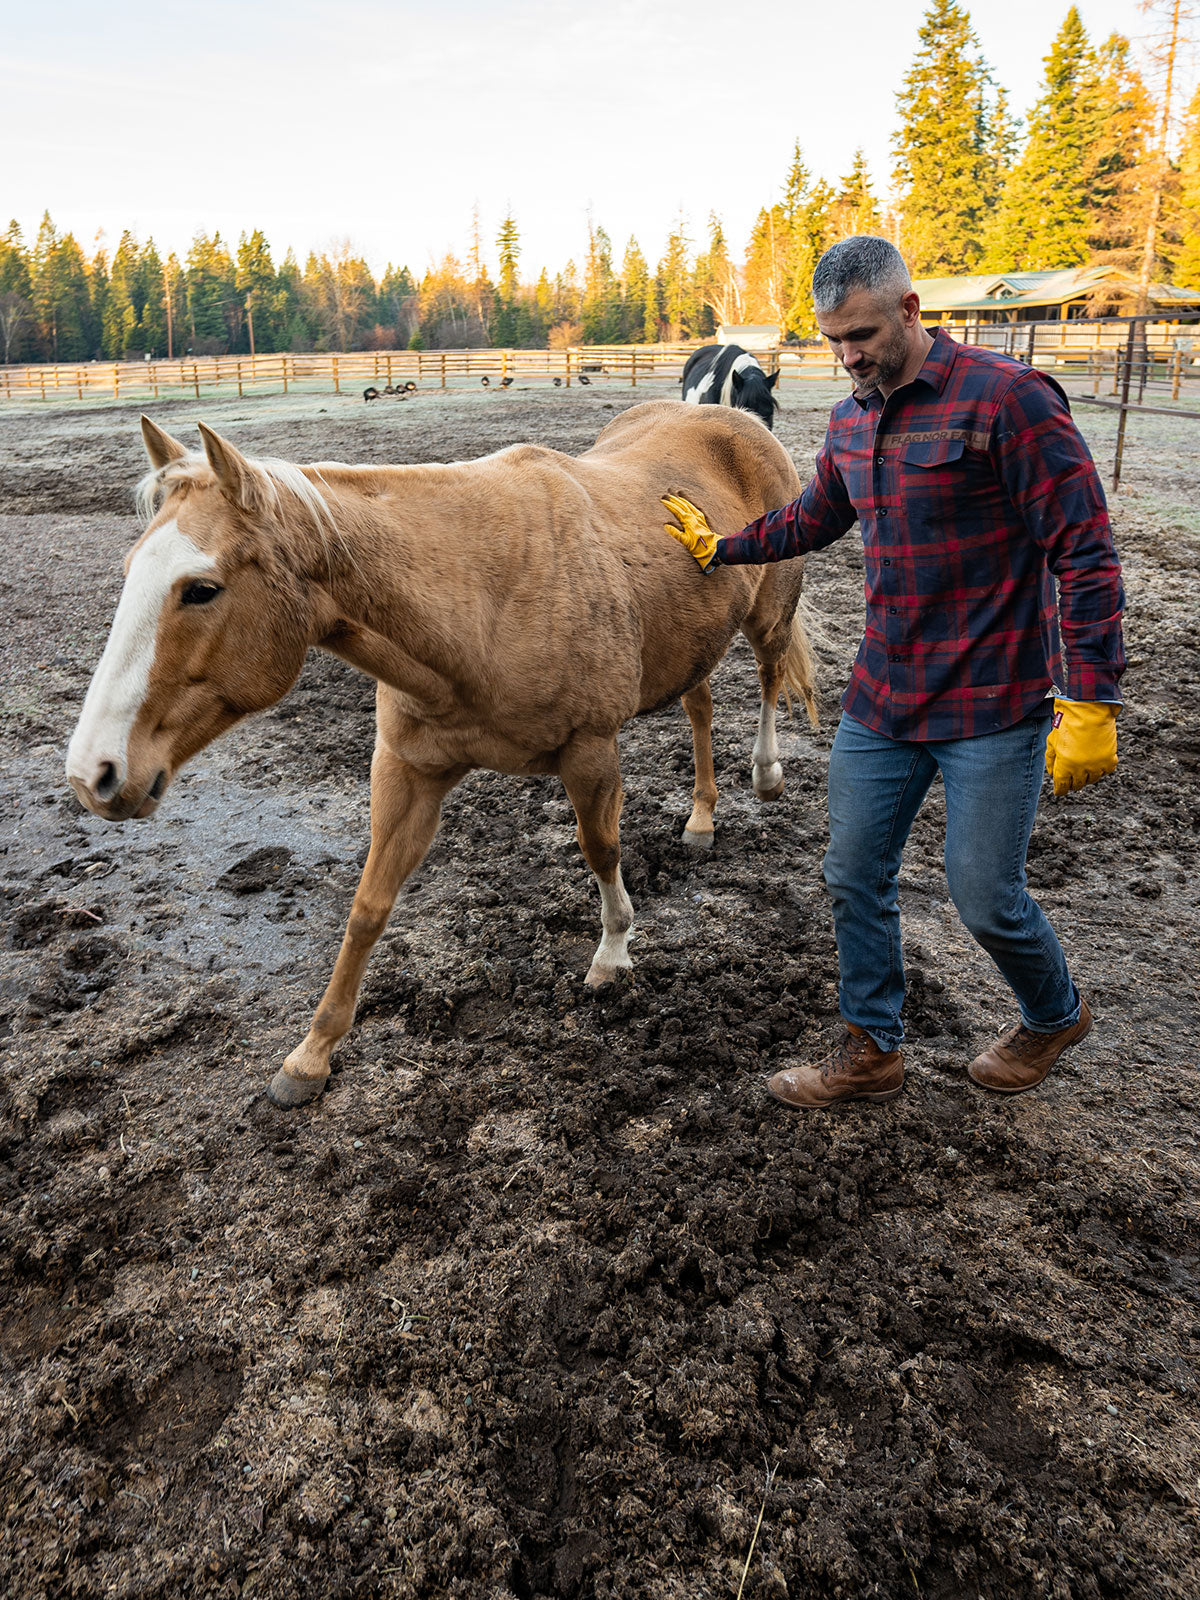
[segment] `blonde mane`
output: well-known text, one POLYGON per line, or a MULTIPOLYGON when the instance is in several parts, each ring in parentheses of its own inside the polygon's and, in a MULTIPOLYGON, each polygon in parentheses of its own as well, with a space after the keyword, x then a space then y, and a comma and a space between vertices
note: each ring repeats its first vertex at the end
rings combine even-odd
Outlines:
MULTIPOLYGON (((340 537, 340 532, 326 498, 296 464, 276 458, 246 458, 248 465, 256 471, 266 492, 267 509, 276 515, 283 513, 282 494, 290 494, 312 518, 319 533, 340 537)), ((164 499, 175 487, 186 484, 211 484, 213 480, 212 468, 203 452, 190 452, 159 467, 149 470, 138 483, 135 490, 137 511, 143 522, 149 523, 164 499)))

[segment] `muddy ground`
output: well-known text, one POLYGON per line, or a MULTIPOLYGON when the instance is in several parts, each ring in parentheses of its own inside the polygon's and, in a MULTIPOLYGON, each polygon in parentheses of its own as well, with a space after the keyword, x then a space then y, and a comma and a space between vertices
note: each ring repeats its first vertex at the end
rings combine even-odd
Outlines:
MULTIPOLYGON (((757 694, 748 650, 739 643, 717 676, 718 843, 700 859, 680 845, 691 785, 687 724, 678 706, 626 729, 625 875, 637 909, 636 986, 595 1000, 581 986, 598 930, 598 901, 557 783, 474 775, 452 797, 430 858, 404 889, 325 1097, 287 1115, 262 1093, 324 988, 366 846, 372 687, 333 659, 313 657, 287 701, 199 757, 151 823, 102 824, 65 792, 61 755, 112 617, 141 459, 135 408, 27 407, 1 413, 3 787, 0 1123, 0 1593, 10 1597, 667 1597, 734 1597, 762 1514, 743 1593, 755 1597, 1193 1597, 1200 1592, 1196 1087, 1200 699, 1194 425, 1137 419, 1113 516, 1128 578, 1130 666, 1116 778, 1040 812, 1030 871, 1098 1017, 1093 1035, 1038 1092, 1009 1101, 972 1088, 964 1064, 1013 1014, 1001 982, 955 920, 941 866, 942 806, 932 794, 907 852, 902 899, 911 976, 908 1090, 894 1103, 802 1118, 767 1099, 764 1076, 822 1043, 835 1011, 836 956, 821 875, 826 754, 862 616, 857 536, 810 561, 810 594, 824 618, 822 731, 785 723, 786 795, 764 808, 748 782, 757 694)), ((402 405, 333 397, 160 403, 154 415, 185 438, 201 415, 250 451, 304 460, 419 461, 471 456, 523 439, 579 451, 636 393, 600 382, 585 391, 420 397, 402 405)), ((777 429, 806 478, 834 390, 790 390, 777 429)), ((1112 414, 1080 412, 1100 462, 1111 459, 1112 414)))

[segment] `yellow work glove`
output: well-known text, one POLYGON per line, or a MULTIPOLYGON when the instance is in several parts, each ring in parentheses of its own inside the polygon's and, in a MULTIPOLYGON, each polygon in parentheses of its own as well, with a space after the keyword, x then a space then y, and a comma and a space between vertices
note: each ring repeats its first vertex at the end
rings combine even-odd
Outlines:
POLYGON ((1077 790, 1113 772, 1118 765, 1116 729, 1117 704, 1102 702, 1078 702, 1056 698, 1054 715, 1046 749, 1045 762, 1056 797, 1077 790))
POLYGON ((706 574, 717 564, 716 555, 717 536, 710 529, 702 512, 683 497, 670 494, 662 497, 662 502, 673 515, 678 518, 682 528, 672 523, 664 524, 665 530, 682 545, 695 559, 706 574))

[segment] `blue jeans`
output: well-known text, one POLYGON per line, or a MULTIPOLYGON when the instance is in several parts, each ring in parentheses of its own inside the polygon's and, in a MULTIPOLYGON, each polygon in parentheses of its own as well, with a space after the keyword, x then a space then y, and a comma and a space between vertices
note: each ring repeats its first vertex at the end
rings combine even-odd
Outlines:
POLYGON ((897 886, 903 848, 924 797, 939 771, 944 781, 947 820, 945 866, 949 892, 966 927, 995 963, 1017 996, 1022 1022, 1035 1031, 1053 1032, 1077 1022, 1081 1003, 1056 934, 1026 888, 1025 861, 1041 783, 1050 715, 1037 712, 1009 729, 970 738, 924 743, 890 739, 843 714, 831 751, 828 780, 831 843, 824 861, 824 875, 832 896, 840 973, 839 1000, 842 1017, 867 1031, 883 1049, 894 1049, 904 1037, 901 1013, 905 991, 897 886))

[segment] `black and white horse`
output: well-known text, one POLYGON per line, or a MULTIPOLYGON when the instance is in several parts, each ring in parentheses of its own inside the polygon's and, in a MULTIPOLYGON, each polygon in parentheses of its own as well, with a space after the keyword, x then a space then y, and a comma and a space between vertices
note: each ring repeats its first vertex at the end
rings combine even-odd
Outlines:
POLYGON ((705 346, 694 352, 687 362, 682 377, 683 401, 693 404, 721 404, 748 411, 755 415, 770 429, 777 403, 772 393, 778 378, 778 371, 766 376, 755 357, 735 344, 705 346))

